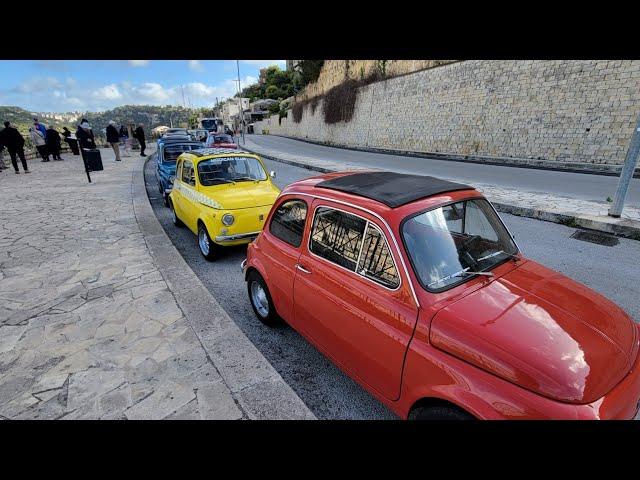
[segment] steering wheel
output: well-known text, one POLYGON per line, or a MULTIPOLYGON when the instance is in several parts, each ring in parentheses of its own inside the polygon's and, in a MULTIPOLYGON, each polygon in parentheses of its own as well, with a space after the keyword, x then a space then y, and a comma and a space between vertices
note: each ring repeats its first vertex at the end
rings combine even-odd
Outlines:
POLYGON ((479 235, 472 235, 467 239, 462 242, 461 247, 466 249, 469 246, 476 243, 482 239, 483 238, 479 235))

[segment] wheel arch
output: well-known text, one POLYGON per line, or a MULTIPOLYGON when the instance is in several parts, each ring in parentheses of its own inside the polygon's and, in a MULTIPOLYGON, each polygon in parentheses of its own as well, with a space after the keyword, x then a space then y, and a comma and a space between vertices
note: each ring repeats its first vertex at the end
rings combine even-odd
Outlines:
POLYGON ((454 409, 471 416, 476 419, 478 418, 476 414, 468 409, 463 407, 455 402, 441 397, 422 397, 415 401, 411 406, 407 414, 407 418, 410 418, 412 413, 418 408, 437 407, 445 407, 454 409))

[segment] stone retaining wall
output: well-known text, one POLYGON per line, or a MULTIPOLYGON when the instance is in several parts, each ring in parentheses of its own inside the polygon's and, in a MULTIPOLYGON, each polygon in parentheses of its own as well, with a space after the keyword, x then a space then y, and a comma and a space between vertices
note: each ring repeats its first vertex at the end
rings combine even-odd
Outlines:
POLYGON ((324 122, 322 99, 314 110, 307 104, 301 122, 296 124, 291 113, 280 122, 277 115, 255 124, 255 132, 260 134, 264 128, 271 133, 347 147, 383 149, 454 155, 542 160, 556 162, 619 165, 623 163, 640 107, 640 61, 605 60, 599 61, 480 61, 474 60, 447 64, 360 87, 352 120, 329 125, 324 122))

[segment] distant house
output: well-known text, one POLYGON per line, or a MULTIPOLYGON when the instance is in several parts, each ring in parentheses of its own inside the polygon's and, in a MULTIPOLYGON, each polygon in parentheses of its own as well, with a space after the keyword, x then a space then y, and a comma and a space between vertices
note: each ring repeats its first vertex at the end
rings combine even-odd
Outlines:
POLYGON ((250 104, 250 108, 248 113, 250 117, 248 120, 252 122, 259 121, 266 117, 270 115, 269 109, 272 105, 280 103, 276 100, 270 99, 265 99, 261 100, 258 100, 250 104))

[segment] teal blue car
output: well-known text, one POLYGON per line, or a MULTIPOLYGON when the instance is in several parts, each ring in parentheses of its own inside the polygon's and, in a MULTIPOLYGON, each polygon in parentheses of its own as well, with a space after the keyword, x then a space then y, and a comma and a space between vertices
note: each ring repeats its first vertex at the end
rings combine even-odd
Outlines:
POLYGON ((158 189, 162 196, 165 206, 168 206, 168 196, 172 189, 176 170, 176 161, 179 155, 184 152, 199 149, 204 147, 204 143, 194 141, 178 139, 172 139, 169 137, 163 142, 158 144, 156 159, 156 177, 158 184, 158 189))

